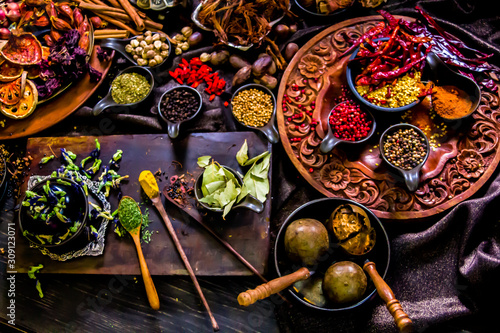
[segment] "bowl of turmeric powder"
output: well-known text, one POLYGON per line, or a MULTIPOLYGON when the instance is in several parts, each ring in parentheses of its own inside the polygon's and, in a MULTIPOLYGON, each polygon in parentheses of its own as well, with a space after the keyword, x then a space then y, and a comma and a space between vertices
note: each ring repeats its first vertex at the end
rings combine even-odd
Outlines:
POLYGON ((443 120, 454 121, 468 117, 478 108, 481 98, 481 90, 475 81, 470 78, 455 71, 449 68, 435 53, 431 52, 427 55, 426 60, 431 70, 431 78, 434 85, 432 89, 432 108, 443 120))

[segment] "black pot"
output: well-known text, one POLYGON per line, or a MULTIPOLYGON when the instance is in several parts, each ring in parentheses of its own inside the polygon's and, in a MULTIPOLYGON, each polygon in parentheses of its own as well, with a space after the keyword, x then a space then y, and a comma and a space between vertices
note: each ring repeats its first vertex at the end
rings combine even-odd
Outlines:
MULTIPOLYGON (((311 201, 301 206, 291 213, 281 227, 277 236, 274 251, 274 255, 275 265, 277 273, 280 277, 297 271, 302 265, 293 262, 289 259, 285 250, 284 242, 285 234, 287 227, 294 221, 301 218, 312 218, 322 222, 326 221, 337 207, 344 204, 349 204, 357 206, 363 209, 366 213, 370 220, 371 226, 376 230, 376 241, 372 250, 363 255, 350 255, 337 245, 335 244, 334 236, 330 234, 330 240, 331 244, 327 255, 323 256, 312 272, 312 275, 306 280, 313 282, 318 278, 322 280, 322 276, 329 267, 336 262, 345 261, 351 261, 363 267, 366 261, 374 262, 381 277, 384 278, 387 272, 389 266, 390 252, 390 243, 386 232, 380 220, 368 209, 362 205, 353 201, 347 199, 333 198, 325 198, 311 201)), ((359 307, 374 297, 376 289, 372 281, 368 278, 368 284, 365 292, 361 299, 353 303, 337 304, 326 299, 324 304, 319 305, 314 303, 307 298, 295 287, 291 287, 287 289, 293 299, 307 307, 324 311, 336 312, 350 310, 359 307)))

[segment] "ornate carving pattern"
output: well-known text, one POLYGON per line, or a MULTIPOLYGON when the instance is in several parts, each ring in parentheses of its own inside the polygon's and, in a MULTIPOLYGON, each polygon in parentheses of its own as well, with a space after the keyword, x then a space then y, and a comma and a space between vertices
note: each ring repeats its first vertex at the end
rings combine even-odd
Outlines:
POLYGON ((283 76, 278 97, 278 122, 283 144, 294 164, 305 178, 316 188, 327 196, 348 198, 365 205, 374 211, 378 217, 396 219, 409 219, 430 216, 442 211, 472 195, 489 177, 499 162, 500 112, 498 95, 483 91, 481 105, 473 115, 471 122, 462 124, 460 131, 452 132, 441 139, 442 146, 448 146, 448 150, 439 147, 433 151, 434 157, 427 168, 434 176, 422 181, 417 191, 413 193, 408 192, 397 176, 379 168, 378 147, 369 147, 360 155, 359 160, 351 161, 341 147, 326 155, 319 152, 319 146, 326 130, 328 114, 332 106, 336 104, 333 96, 339 96, 339 87, 343 80, 343 70, 346 57, 339 57, 349 46, 346 42, 346 37, 355 39, 379 22, 373 17, 349 21, 333 26, 317 36, 302 48, 283 76))

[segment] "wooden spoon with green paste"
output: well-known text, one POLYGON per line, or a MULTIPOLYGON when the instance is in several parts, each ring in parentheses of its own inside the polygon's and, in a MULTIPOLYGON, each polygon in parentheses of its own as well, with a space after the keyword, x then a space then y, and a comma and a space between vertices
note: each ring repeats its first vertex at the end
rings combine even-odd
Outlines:
POLYGON ((158 310, 160 306, 159 298, 144 257, 140 243, 140 235, 142 220, 142 214, 138 204, 132 197, 124 196, 119 203, 118 214, 119 220, 122 225, 129 233, 134 241, 137 251, 142 275, 147 295, 150 305, 154 310, 158 310))

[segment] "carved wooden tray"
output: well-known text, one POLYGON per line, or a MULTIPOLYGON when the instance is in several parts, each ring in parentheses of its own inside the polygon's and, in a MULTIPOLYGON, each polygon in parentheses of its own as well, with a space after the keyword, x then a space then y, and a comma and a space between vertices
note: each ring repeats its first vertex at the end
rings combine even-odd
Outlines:
MULTIPOLYGON (((429 101, 425 100, 406 114, 374 114, 377 120, 376 134, 365 144, 344 147, 340 145, 329 154, 320 153, 319 147, 327 129, 328 115, 345 85, 345 64, 348 56, 339 59, 339 55, 348 47, 343 37, 345 33, 352 38, 357 38, 381 20, 381 16, 370 16, 348 20, 332 26, 320 33, 303 46, 294 57, 285 72, 279 87, 277 117, 280 136, 287 154, 303 177, 315 188, 328 197, 338 197, 351 199, 368 207, 380 218, 399 220, 425 218, 444 211, 473 195, 492 175, 500 159, 498 143, 500 135, 499 95, 483 91, 479 108, 468 120, 446 124, 431 117, 429 101), (419 188, 413 194, 407 190, 401 178, 386 168, 380 156, 378 141, 381 133, 392 123, 409 122, 421 128, 431 140, 431 153, 422 170, 419 188), (315 127, 313 119, 319 123, 315 127)), ((407 20, 415 20, 408 17, 402 17, 407 20)))
MULTIPOLYGON (((88 72, 84 77, 73 84, 63 93, 59 96, 52 98, 47 102, 37 106, 32 115, 24 119, 17 120, 6 118, 5 127, 0 127, 0 140, 5 140, 29 136, 44 130, 61 121, 78 109, 88 99, 101 84, 106 76, 112 64, 114 53, 109 61, 100 61, 97 57, 97 50, 98 46, 95 46, 90 60, 90 65, 94 68, 102 73, 102 79, 96 83, 90 82, 90 77, 88 72)), ((1 116, 2 120, 5 117, 1 116)))

